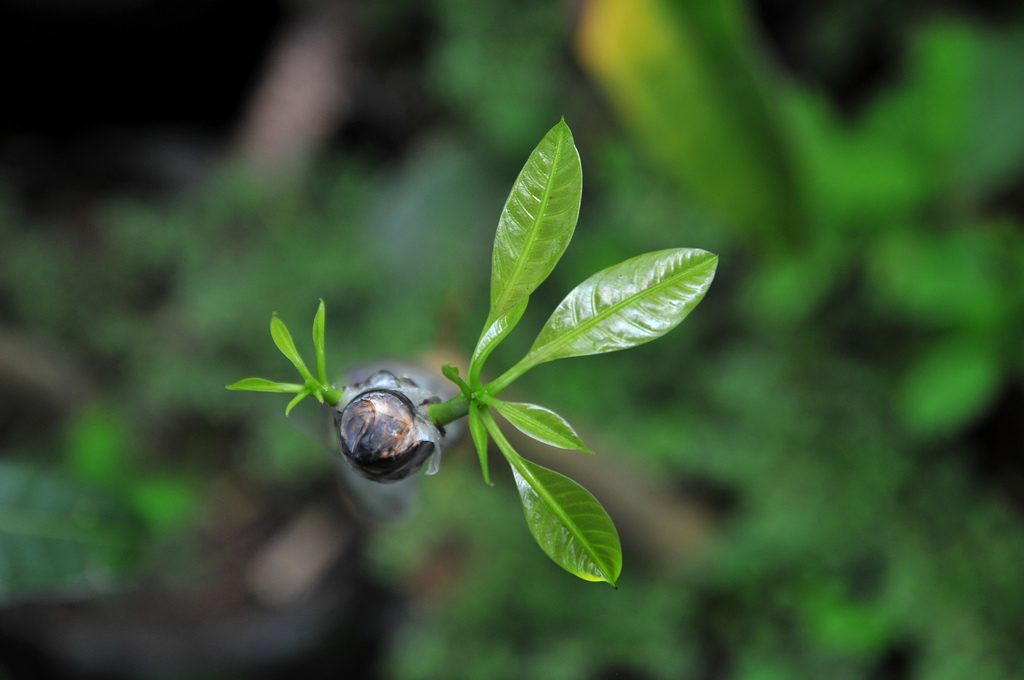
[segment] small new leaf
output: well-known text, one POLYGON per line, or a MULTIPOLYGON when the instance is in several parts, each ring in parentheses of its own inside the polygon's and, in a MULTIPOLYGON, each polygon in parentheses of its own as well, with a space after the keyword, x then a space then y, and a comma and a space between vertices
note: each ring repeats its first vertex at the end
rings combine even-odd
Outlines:
POLYGON ((526 298, 547 278, 566 248, 571 238, 578 218, 582 189, 582 168, 570 129, 562 120, 548 132, 531 154, 513 185, 499 220, 492 253, 491 306, 485 329, 496 319, 526 298))
POLYGON ((270 328, 273 340, 278 348, 293 364, 305 380, 311 380, 314 378, 304 363, 295 346, 290 333, 284 323, 276 314, 272 316, 270 328))
POLYGON ((326 369, 325 338, 325 304, 321 298, 313 323, 312 334, 314 344, 317 378, 321 384, 328 385, 326 369))
POLYGON ((533 404, 509 402, 495 400, 493 405, 512 425, 525 434, 539 441, 558 448, 579 450, 588 453, 594 453, 586 447, 570 424, 558 414, 546 408, 533 404))
POLYGON ((471 404, 469 408, 468 419, 471 436, 477 450, 482 472, 483 478, 487 485, 492 486, 489 475, 487 452, 487 434, 485 426, 481 420, 480 413, 481 409, 487 408, 476 404, 471 404))
POLYGON ((303 389, 295 398, 291 400, 287 406, 285 412, 287 418, 290 414, 291 410, 306 397, 309 396, 310 392, 307 388, 303 388, 303 389))
POLYGON ((254 377, 241 380, 225 387, 230 390, 282 393, 297 393, 304 390, 306 386, 299 384, 285 383, 275 382, 261 378, 254 377))

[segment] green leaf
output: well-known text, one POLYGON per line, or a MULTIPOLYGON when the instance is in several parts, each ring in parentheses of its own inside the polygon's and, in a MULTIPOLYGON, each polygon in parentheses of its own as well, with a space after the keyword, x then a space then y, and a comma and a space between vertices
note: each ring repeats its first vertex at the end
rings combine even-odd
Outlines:
POLYGON ((140 538, 138 521, 126 508, 111 497, 99 495, 59 477, 47 474, 28 466, 4 461, 0 463, 0 600, 5 602, 27 597, 75 596, 106 589, 133 565, 140 538))
POLYGON ((313 377, 304 363, 295 346, 289 331, 284 323, 274 314, 271 321, 271 333, 274 341, 279 350, 290 360, 305 380, 312 380, 313 377))
POLYGON ((180 533, 194 521, 202 504, 200 491, 197 487, 196 480, 163 475, 136 482, 132 487, 130 498, 132 505, 153 533, 161 535, 172 535, 180 533))
POLYGON ((66 445, 65 469, 77 480, 99 487, 121 488, 131 485, 133 456, 131 451, 129 430, 125 414, 112 406, 94 402, 76 414, 70 425, 66 445))
POLYGON ((297 393, 304 390, 306 386, 299 384, 285 383, 275 382, 261 378, 255 377, 251 377, 239 381, 231 385, 226 386, 226 389, 240 391, 251 391, 281 393, 297 393))
POLYGON ((493 405, 512 425, 525 434, 539 441, 558 448, 579 450, 588 453, 592 453, 583 443, 571 425, 558 414, 546 408, 533 404, 509 402, 495 400, 493 405))
POLYGON ((751 48, 754 32, 746 4, 729 0, 704 0, 700 2, 667 2, 663 0, 595 0, 582 4, 576 42, 580 63, 605 93, 620 122, 646 147, 652 157, 674 176, 696 200, 730 223, 765 235, 794 234, 799 226, 803 196, 786 129, 780 127, 772 82, 765 80, 758 51, 751 48))
POLYGON ((899 403, 905 425, 914 434, 930 437, 952 435, 978 418, 991 405, 1004 381, 1004 368, 997 350, 982 340, 973 338, 957 338, 943 341, 931 348, 912 365, 904 378, 899 403))
POLYGON ((514 369, 521 373, 532 366, 555 359, 614 351, 636 346, 657 338, 671 330, 686 317, 705 295, 714 277, 718 259, 717 255, 695 249, 675 249, 655 252, 632 258, 595 274, 574 289, 557 307, 541 331, 528 354, 514 369))
POLYGON ((516 306, 503 313, 487 327, 478 342, 470 363, 469 372, 470 383, 479 387, 479 378, 482 367, 486 360, 493 351, 505 338, 518 323, 524 314, 529 298, 525 297, 516 306))
POLYGON ((306 397, 312 394, 308 388, 304 388, 294 399, 292 399, 286 407, 286 417, 288 417, 292 409, 306 397))
POLYGON ((977 53, 976 80, 972 102, 974 109, 971 132, 964 159, 964 179, 979 195, 1004 186, 1020 175, 1024 162, 1024 127, 1019 122, 1024 119, 1024 89, 1018 85, 1024 81, 1024 31, 1016 30, 981 34, 976 42, 977 53))
POLYGON ((314 319, 312 331, 314 346, 317 374, 317 378, 321 384, 328 385, 326 369, 325 338, 325 302, 321 299, 314 319))
POLYGON ((559 566, 585 580, 607 582, 614 586, 621 572, 622 561, 621 546, 617 531, 611 519, 591 493, 573 481, 557 473, 527 461, 517 454, 503 435, 489 412, 482 411, 481 416, 489 432, 512 467, 523 505, 528 526, 538 544, 559 566))
POLYGON ((487 450, 487 436, 486 429, 480 418, 480 411, 483 407, 476 404, 472 404, 469 409, 468 417, 469 427, 472 439, 477 450, 484 480, 487 485, 493 485, 489 477, 487 450))
POLYGON ((515 182, 502 212, 496 232, 492 256, 491 307, 485 328, 530 295, 551 272, 571 239, 578 217, 582 188, 582 170, 571 132, 563 120, 548 132, 531 154, 515 182))

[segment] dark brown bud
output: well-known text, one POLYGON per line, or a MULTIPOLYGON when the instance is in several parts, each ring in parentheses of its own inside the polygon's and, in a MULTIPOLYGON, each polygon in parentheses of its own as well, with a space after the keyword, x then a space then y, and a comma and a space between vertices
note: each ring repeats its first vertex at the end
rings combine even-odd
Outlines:
POLYGON ((414 407, 407 397, 396 391, 380 389, 363 392, 350 402, 341 414, 338 425, 342 453, 359 473, 368 478, 380 481, 398 481, 419 468, 433 452, 435 444, 422 438, 414 407))
POLYGON ((429 460, 427 474, 434 474, 438 469, 445 432, 430 421, 427 406, 438 401, 437 395, 405 377, 400 378, 386 370, 379 370, 361 383, 345 387, 342 399, 335 408, 335 432, 338 437, 341 456, 347 465, 362 477, 378 482, 387 483, 400 481, 421 468, 429 460))

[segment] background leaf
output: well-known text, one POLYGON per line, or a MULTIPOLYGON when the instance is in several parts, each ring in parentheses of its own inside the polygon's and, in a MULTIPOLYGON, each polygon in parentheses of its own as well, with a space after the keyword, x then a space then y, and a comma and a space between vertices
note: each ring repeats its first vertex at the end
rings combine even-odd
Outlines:
POLYGON ((557 307, 541 331, 528 354, 521 363, 530 366, 554 359, 608 352, 632 347, 660 337, 681 322, 702 299, 713 279, 718 259, 716 255, 695 249, 674 249, 641 255, 599 272, 579 285, 557 307))
POLYGON ((905 377, 901 395, 902 412, 906 426, 913 433, 930 436, 945 434, 969 422, 983 412, 996 395, 1003 382, 1002 369, 999 355, 987 344, 971 338, 959 338, 938 344, 916 361, 905 377))
POLYGON ((571 425, 557 413, 538 405, 495 400, 493 405, 512 425, 525 434, 544 443, 563 449, 572 449, 592 453, 583 443, 571 425))
POLYGON ((791 235, 799 224, 803 200, 785 135, 778 125, 774 101, 770 98, 748 49, 750 27, 740 4, 729 0, 709 0, 697 3, 656 0, 596 0, 585 4, 576 39, 581 62, 596 79, 623 120, 657 161, 707 208, 740 228, 774 236, 791 235))
POLYGON ((577 221, 582 190, 582 169, 571 131, 563 120, 548 132, 531 154, 513 185, 499 220, 492 254, 491 307, 488 324, 530 295, 551 272, 570 241, 577 221))
POLYGON ((138 524, 130 512, 112 499, 89 491, 71 482, 16 463, 0 462, 0 602, 31 597, 47 597, 84 594, 108 588, 125 569, 136 546, 138 524))

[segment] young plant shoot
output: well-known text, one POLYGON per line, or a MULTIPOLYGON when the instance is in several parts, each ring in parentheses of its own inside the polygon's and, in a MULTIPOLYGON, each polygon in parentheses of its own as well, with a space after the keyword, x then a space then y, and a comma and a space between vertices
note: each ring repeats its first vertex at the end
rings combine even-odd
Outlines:
POLYGON ((485 384, 480 378, 487 358, 520 321, 533 291, 548 277, 569 244, 577 222, 582 189, 582 166, 569 127, 562 120, 544 136, 517 177, 500 216, 492 256, 490 309, 464 379, 453 365, 445 365, 441 372, 461 389, 458 397, 442 402, 410 381, 383 371, 370 381, 339 390, 327 383, 324 351, 324 306, 321 300, 313 325, 317 376, 308 371, 283 322, 274 315, 270 329, 276 345, 300 372, 302 383, 279 383, 252 377, 231 385, 227 389, 296 394, 285 414, 309 394, 335 408, 335 429, 342 457, 363 476, 383 483, 398 481, 430 460, 429 475, 436 471, 445 426, 466 416, 486 484, 490 484, 487 456, 488 434, 512 469, 530 531, 544 552, 563 568, 583 579, 616 584, 622 565, 620 541, 614 523, 592 494, 570 479, 522 458, 496 424, 492 411, 496 411, 521 432, 551 446, 591 453, 565 418, 542 406, 500 400, 499 394, 530 369, 548 361, 630 348, 662 336, 682 321, 702 299, 714 278, 718 256, 698 249, 671 249, 639 255, 601 271, 580 284, 557 306, 525 356, 497 378, 485 384))

